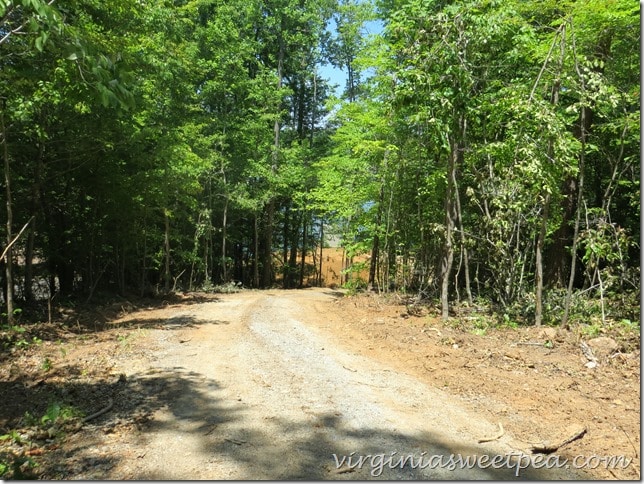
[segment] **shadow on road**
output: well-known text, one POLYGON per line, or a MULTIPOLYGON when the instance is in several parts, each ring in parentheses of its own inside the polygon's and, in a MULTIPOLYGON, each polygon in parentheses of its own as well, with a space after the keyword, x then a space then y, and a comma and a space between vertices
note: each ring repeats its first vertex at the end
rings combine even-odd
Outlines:
MULTIPOLYGON (((213 397, 212 392, 220 389, 218 382, 182 368, 171 368, 137 377, 111 387, 114 398, 120 402, 129 401, 130 405, 120 405, 116 412, 96 420, 95 425, 110 428, 114 421, 140 414, 137 437, 143 443, 161 433, 173 435, 167 442, 169 448, 181 441, 197 441, 196 450, 191 454, 189 444, 178 445, 176 452, 164 449, 165 460, 152 469, 134 462, 134 469, 130 475, 106 474, 112 479, 160 480, 173 479, 222 479, 218 464, 242 468, 241 475, 233 477, 252 480, 366 480, 375 479, 398 480, 439 480, 460 479, 509 480, 547 480, 576 478, 573 474, 534 468, 522 469, 518 476, 512 462, 495 468, 488 463, 497 455, 488 453, 482 445, 454 445, 441 440, 438 433, 424 432, 412 436, 380 429, 375 421, 373 428, 356 429, 339 414, 326 413, 314 414, 304 412, 286 420, 267 414, 261 428, 246 419, 244 404, 236 400, 226 401, 213 397), (489 456, 487 468, 477 467, 468 471, 450 466, 449 456, 489 456), (189 454, 198 467, 194 475, 181 467, 189 454), (166 418, 148 420, 148 416, 158 409, 165 409, 166 418), (343 456, 351 456, 351 460, 338 469, 343 456), (362 466, 355 466, 361 456, 366 456, 362 466), (443 466, 438 466, 438 455, 444 456, 443 466), (400 459, 406 457, 407 461, 401 466, 400 459)), ((94 456, 91 447, 79 447, 64 459, 73 467, 91 464, 106 471, 118 464, 118 459, 134 459, 124 455, 94 456)), ((146 455, 137 457, 145 460, 154 456, 146 455)))
MULTIPOLYGON (((340 417, 333 414, 319 415, 316 421, 308 423, 277 422, 278 432, 265 433, 257 430, 248 430, 244 435, 244 444, 235 446, 225 442, 211 444, 204 441, 203 456, 226 455, 250 470, 242 478, 252 480, 437 480, 537 480, 570 479, 572 474, 556 474, 552 471, 531 468, 521 469, 518 476, 512 462, 494 468, 489 464, 497 455, 486 452, 482 447, 460 445, 456 448, 440 441, 438 437, 430 432, 425 432, 417 436, 408 436, 375 428, 358 430, 347 428, 340 417), (487 468, 473 466, 472 470, 462 470, 449 458, 487 455, 489 460, 480 459, 487 468), (363 464, 358 464, 362 456, 363 464), (440 454, 442 461, 437 460, 440 454)), ((164 479, 163 473, 149 477, 153 479, 164 479)), ((500 463, 507 456, 498 456, 500 463)))
POLYGON ((223 401, 212 396, 221 388, 219 382, 179 367, 158 370, 111 382, 103 381, 92 384, 69 383, 52 389, 46 384, 31 386, 20 381, 0 382, 0 393, 6 398, 32 402, 31 413, 39 416, 45 409, 38 393, 44 391, 61 401, 82 409, 87 414, 94 412, 111 400, 114 406, 110 411, 84 424, 84 428, 64 447, 47 452, 39 461, 42 479, 62 479, 66 478, 148 480, 183 479, 222 479, 216 464, 222 462, 242 468, 241 479, 282 480, 428 480, 436 479, 533 480, 569 479, 575 476, 542 469, 523 469, 517 477, 515 468, 477 468, 467 471, 447 467, 432 469, 439 454, 445 456, 445 464, 450 455, 483 455, 486 446, 466 445, 455 446, 441 441, 436 433, 426 432, 411 436, 377 428, 355 429, 338 414, 314 414, 303 412, 288 421, 266 414, 266 427, 254 428, 251 423, 244 424, 246 410, 243 403, 236 401, 223 401), (112 449, 105 442, 109 433, 117 442, 121 433, 137 449, 145 449, 145 443, 163 432, 176 436, 166 444, 177 447, 176 451, 164 449, 164 460, 152 470, 142 463, 153 456, 144 452, 138 455, 112 449), (186 448, 178 444, 181 440, 197 442, 197 448, 191 459, 200 465, 197 475, 178 468, 186 448), (130 468, 127 475, 115 475, 112 469, 130 468), (352 456, 339 471, 343 456, 352 456), (361 456, 366 456, 362 466, 355 466, 361 456), (407 462, 400 466, 400 459, 408 456, 407 462))
MULTIPOLYGON (((6 404, 2 406, 12 411, 3 414, 0 420, 0 435, 12 429, 19 429, 20 442, 13 444, 13 450, 0 446, 0 462, 9 460, 10 452, 19 455, 21 448, 38 448, 47 450, 33 460, 38 463, 37 474, 26 474, 8 477, 56 479, 87 477, 91 478, 104 477, 109 470, 131 456, 109 451, 105 445, 105 436, 117 437, 121 435, 134 436, 135 441, 145 439, 165 426, 176 422, 191 423, 194 432, 206 435, 219 425, 237 419, 235 407, 222 408, 211 393, 219 388, 217 381, 206 379, 202 375, 179 368, 155 370, 128 378, 123 376, 91 383, 74 382, 75 378, 80 377, 82 370, 75 367, 68 367, 63 370, 69 375, 69 381, 57 384, 30 381, 20 378, 0 383, 0 392, 6 404), (55 425, 41 420, 54 402, 62 408, 73 408, 88 417, 108 407, 108 411, 82 424, 80 429, 81 418, 59 419, 55 425), (168 408, 172 417, 166 423, 153 418, 156 412, 168 408), (54 440, 54 436, 63 437, 69 442, 59 447, 54 440), (16 403, 13 408, 5 407, 9 401, 16 403)), ((136 480, 136 475, 121 477, 136 480)))

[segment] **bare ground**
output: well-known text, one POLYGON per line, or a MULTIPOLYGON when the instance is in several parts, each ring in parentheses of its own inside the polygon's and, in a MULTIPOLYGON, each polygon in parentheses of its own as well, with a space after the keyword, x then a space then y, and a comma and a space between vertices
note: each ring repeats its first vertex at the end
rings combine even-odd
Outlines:
MULTIPOLYGON (((21 468, 11 475, 45 479, 465 479, 516 479, 516 468, 387 468, 378 476, 373 466, 337 468, 334 455, 412 455, 417 458, 452 454, 500 456, 532 452, 535 447, 559 447, 551 457, 591 459, 587 469, 526 469, 518 477, 545 479, 640 479, 640 343, 627 336, 590 344, 598 365, 591 369, 579 345, 586 339, 578 331, 556 331, 552 328, 487 329, 483 335, 464 323, 441 323, 433 313, 374 296, 347 297, 340 291, 312 289, 299 291, 247 291, 225 295, 192 295, 141 308, 126 304, 93 315, 103 321, 79 336, 53 324, 43 342, 0 358, 0 434, 18 428, 15 436, 0 443, 0 461, 14 459, 21 468), (71 405, 92 418, 60 420, 56 425, 39 421, 53 401, 71 405), (606 469, 597 458, 614 456, 633 459, 629 466, 606 469), (562 446, 567 436, 580 437, 562 446)), ((75 314, 68 314, 66 327, 74 327, 75 314)))

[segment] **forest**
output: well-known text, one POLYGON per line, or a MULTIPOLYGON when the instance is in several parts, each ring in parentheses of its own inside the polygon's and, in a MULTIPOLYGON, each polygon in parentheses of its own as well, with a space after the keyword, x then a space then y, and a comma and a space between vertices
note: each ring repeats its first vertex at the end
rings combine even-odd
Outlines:
POLYGON ((69 300, 89 301, 103 294, 148 296, 176 291, 208 290, 230 283, 252 288, 323 286, 324 251, 333 237, 344 250, 344 284, 347 289, 405 293, 435 304, 446 320, 455 306, 487 305, 502 319, 523 324, 562 324, 585 320, 639 322, 640 289, 640 4, 627 0, 196 0, 0 0, 0 157, 3 163, 1 269, 3 320, 10 323, 21 310, 69 300), (320 72, 329 65, 344 73, 346 84, 337 88, 320 72))

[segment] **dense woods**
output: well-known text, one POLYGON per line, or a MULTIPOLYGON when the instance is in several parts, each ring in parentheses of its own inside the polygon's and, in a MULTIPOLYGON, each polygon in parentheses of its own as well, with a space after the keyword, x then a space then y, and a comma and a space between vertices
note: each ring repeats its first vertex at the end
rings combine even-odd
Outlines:
POLYGON ((461 0, 380 0, 374 5, 358 0, 0 0, 0 153, 3 165, 2 281, 5 319, 17 309, 73 297, 88 301, 100 293, 147 294, 203 289, 234 281, 249 287, 324 285, 321 268, 329 235, 339 237, 346 252, 346 286, 408 293, 438 303, 446 319, 454 305, 490 304, 505 319, 529 324, 564 323, 574 319, 638 320, 640 281, 640 9, 633 0, 461 0), (345 73, 347 81, 340 98, 320 72, 329 63, 345 73), (368 34, 367 25, 382 25, 382 33, 368 34))

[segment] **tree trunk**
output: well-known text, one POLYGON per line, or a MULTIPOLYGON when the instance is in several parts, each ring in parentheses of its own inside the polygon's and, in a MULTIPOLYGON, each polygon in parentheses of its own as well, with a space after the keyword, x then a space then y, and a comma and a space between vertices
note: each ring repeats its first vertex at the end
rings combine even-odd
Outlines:
POLYGON ((203 212, 200 212, 197 221, 195 229, 193 245, 193 249, 194 257, 191 263, 191 267, 189 277, 189 283, 188 285, 189 291, 193 291, 194 285, 194 278, 196 259, 199 249, 199 238, 200 226, 202 223, 203 212))
POLYGON ((255 211, 254 218, 254 243, 253 266, 253 286, 257 289, 260 285, 259 266, 259 228, 258 215, 255 211))
MULTIPOLYGON (((546 285, 551 286, 564 287, 566 275, 575 271, 576 259, 576 253, 572 252, 572 260, 567 249, 571 245, 576 245, 576 239, 578 232, 571 228, 571 222, 578 219, 581 208, 579 195, 583 190, 583 175, 579 174, 576 178, 570 177, 564 181, 561 191, 565 200, 563 216, 559 226, 553 235, 553 242, 547 250, 545 257, 549 262, 547 271, 544 276, 546 285)), ((593 109, 584 105, 581 110, 579 119, 573 130, 575 136, 584 147, 593 125, 594 117, 593 109)), ((607 28, 597 41, 594 58, 604 60, 609 57, 612 43, 612 34, 607 28)), ((578 64, 575 43, 575 36, 571 18, 570 23, 570 38, 573 51, 576 72, 585 95, 585 81, 578 64)), ((592 71, 599 74, 603 74, 605 65, 602 61, 591 66, 592 71)))
POLYGON ((226 245, 227 235, 227 217, 229 201, 227 195, 224 202, 224 206, 222 218, 222 249, 221 254, 222 276, 222 282, 224 283, 228 282, 227 260, 226 253, 227 249, 226 245))
MULTIPOLYGON (((462 212, 459 189, 456 175, 457 171, 456 167, 452 172, 456 214, 456 218, 460 235, 461 248, 463 260, 466 292, 469 304, 473 304, 473 297, 472 299, 469 265, 469 257, 466 243, 465 234, 462 217, 462 212)), ((463 120, 462 127, 463 144, 465 143, 466 127, 467 129, 466 120, 463 120)))
POLYGON ((27 242, 25 250, 25 271, 23 289, 24 296, 26 304, 32 304, 35 300, 33 292, 33 281, 34 277, 33 270, 33 265, 36 230, 35 211, 34 214, 34 220, 29 230, 27 237, 27 242))
POLYGON ((318 285, 320 287, 322 287, 323 279, 323 256, 324 234, 324 221, 325 220, 321 219, 320 224, 320 253, 319 258, 320 258, 319 262, 318 285))
POLYGON ((378 213, 377 211, 375 230, 372 247, 368 283, 368 287, 371 291, 376 285, 376 276, 379 256, 380 244, 379 232, 382 221, 382 206, 384 202, 384 181, 380 187, 379 198, 378 213))
POLYGON ((141 287, 140 296, 144 297, 147 286, 147 258, 148 254, 147 247, 147 209, 148 208, 144 209, 143 224, 143 250, 141 270, 141 287))
MULTIPOLYGON (((576 273, 577 251, 581 212, 581 207, 583 199, 584 181, 586 140, 592 124, 592 111, 583 105, 580 113, 578 138, 581 143, 581 149, 579 157, 579 170, 577 178, 577 195, 575 220, 573 234, 571 256, 570 271, 564 306, 564 313, 561 323, 562 328, 567 329, 573 289, 576 273)), ((574 32, 571 33, 572 44, 576 71, 580 81, 582 89, 582 94, 585 98, 586 91, 586 87, 583 75, 580 70, 576 53, 574 32)))
POLYGON ((164 255, 165 259, 164 280, 164 289, 167 294, 170 290, 170 277, 171 279, 170 270, 170 228, 169 215, 167 210, 164 210, 164 222, 165 226, 164 235, 164 255))
POLYGON ((447 185, 445 200, 445 239, 443 259, 441 266, 441 312, 443 321, 449 319, 449 288, 450 274, 452 269, 454 253, 453 244, 453 240, 454 218, 453 214, 454 206, 453 199, 455 172, 457 161, 459 154, 459 146, 455 141, 451 141, 451 151, 448 162, 447 185))
MULTIPOLYGON (((582 130, 582 146, 580 156, 578 181, 577 207, 573 235, 573 240, 571 254, 570 272, 564 305, 564 314, 561 323, 562 328, 566 329, 568 326, 568 321, 574 282, 576 275, 577 249, 580 223, 581 205, 583 198, 585 159, 585 132, 582 130)), ((583 120, 585 108, 582 108, 582 118, 583 120)))
MULTIPOLYGON (((542 256, 547 230, 549 215, 550 193, 546 193, 544 197, 543 214, 535 252, 535 326, 541 326, 543 317, 543 260, 542 256)), ((561 25, 560 55, 558 61, 557 72, 557 76, 554 82, 551 93, 551 105, 556 106, 559 101, 559 94, 561 86, 561 75, 565 52, 566 28, 566 24, 561 25)), ((548 148, 548 159, 553 161, 554 157, 553 141, 550 141, 548 148)))
POLYGON ((10 163, 8 151, 7 132, 4 117, 4 106, 0 116, 0 126, 2 138, 4 163, 5 181, 6 211, 7 215, 6 230, 6 237, 7 245, 5 257, 5 271, 6 299, 5 299, 7 314, 7 324, 12 325, 14 321, 14 305, 13 274, 13 251, 11 246, 12 242, 12 226, 13 222, 12 205, 11 184, 10 163))
MULTIPOLYGON (((275 208, 275 201, 272 197, 268 202, 265 209, 264 244, 262 276, 262 287, 269 287, 272 283, 272 255, 273 235, 275 208)), ((280 132, 281 128, 279 112, 279 106, 274 123, 274 139, 272 155, 272 164, 271 169, 273 173, 277 172, 279 159, 280 143, 280 132)), ((283 40, 280 35, 278 54, 277 77, 277 86, 278 91, 282 89, 283 81, 284 44, 283 40)))
POLYGON ((290 230, 291 216, 291 206, 290 202, 287 202, 284 211, 283 233, 282 262, 282 287, 286 290, 289 286, 289 247, 289 242, 291 242, 290 230))
POLYGON ((39 153, 34 172, 34 180, 31 189, 31 209, 33 221, 29 229, 25 254, 25 266, 24 293, 25 299, 28 304, 34 302, 33 287, 33 262, 36 234, 36 223, 40 205, 39 201, 41 186, 41 177, 45 143, 41 142, 39 148, 39 153))
POLYGON ((300 267, 299 288, 303 288, 304 284, 304 278, 306 266, 307 242, 307 232, 308 222, 306 217, 303 212, 302 220, 303 218, 302 227, 303 232, 302 237, 302 241, 301 260, 300 267))
POLYGON ((542 322, 543 312, 542 293, 543 295, 543 263, 542 259, 543 247, 545 242, 549 213, 550 194, 548 193, 545 197, 543 208, 543 212, 542 219, 535 252, 535 292, 535 326, 541 326, 542 322))
MULTIPOLYGON (((297 269, 298 242, 299 228, 300 223, 298 223, 294 216, 294 222, 292 225, 290 245, 290 255, 289 260, 287 266, 287 270, 288 288, 293 288, 295 285, 295 276, 297 269)), ((302 221, 303 217, 301 213, 299 219, 302 221)))
MULTIPOLYGON (((460 200, 460 196, 457 182, 454 178, 455 202, 455 218, 457 223, 460 236, 461 262, 464 270, 465 286, 468 303, 472 305, 473 301, 471 290, 471 285, 469 267, 469 256, 466 244, 465 234, 462 219, 462 212, 460 200)), ((456 271, 460 273, 460 268, 456 271)), ((458 286, 458 281, 455 282, 458 286)))
POLYGON ((309 148, 313 149, 314 136, 315 130, 316 115, 317 95, 317 73, 318 72, 314 71, 313 76, 313 101, 311 109, 311 120, 309 138, 309 148))
POLYGON ((262 267, 262 272, 261 287, 269 287, 272 283, 272 251, 273 231, 275 207, 275 201, 270 199, 265 208, 263 242, 262 267))
POLYGON ((303 76, 298 76, 297 85, 297 94, 298 98, 297 105, 297 127, 296 127, 298 136, 299 144, 302 145, 306 138, 305 133, 305 115, 306 97, 305 80, 303 76))

